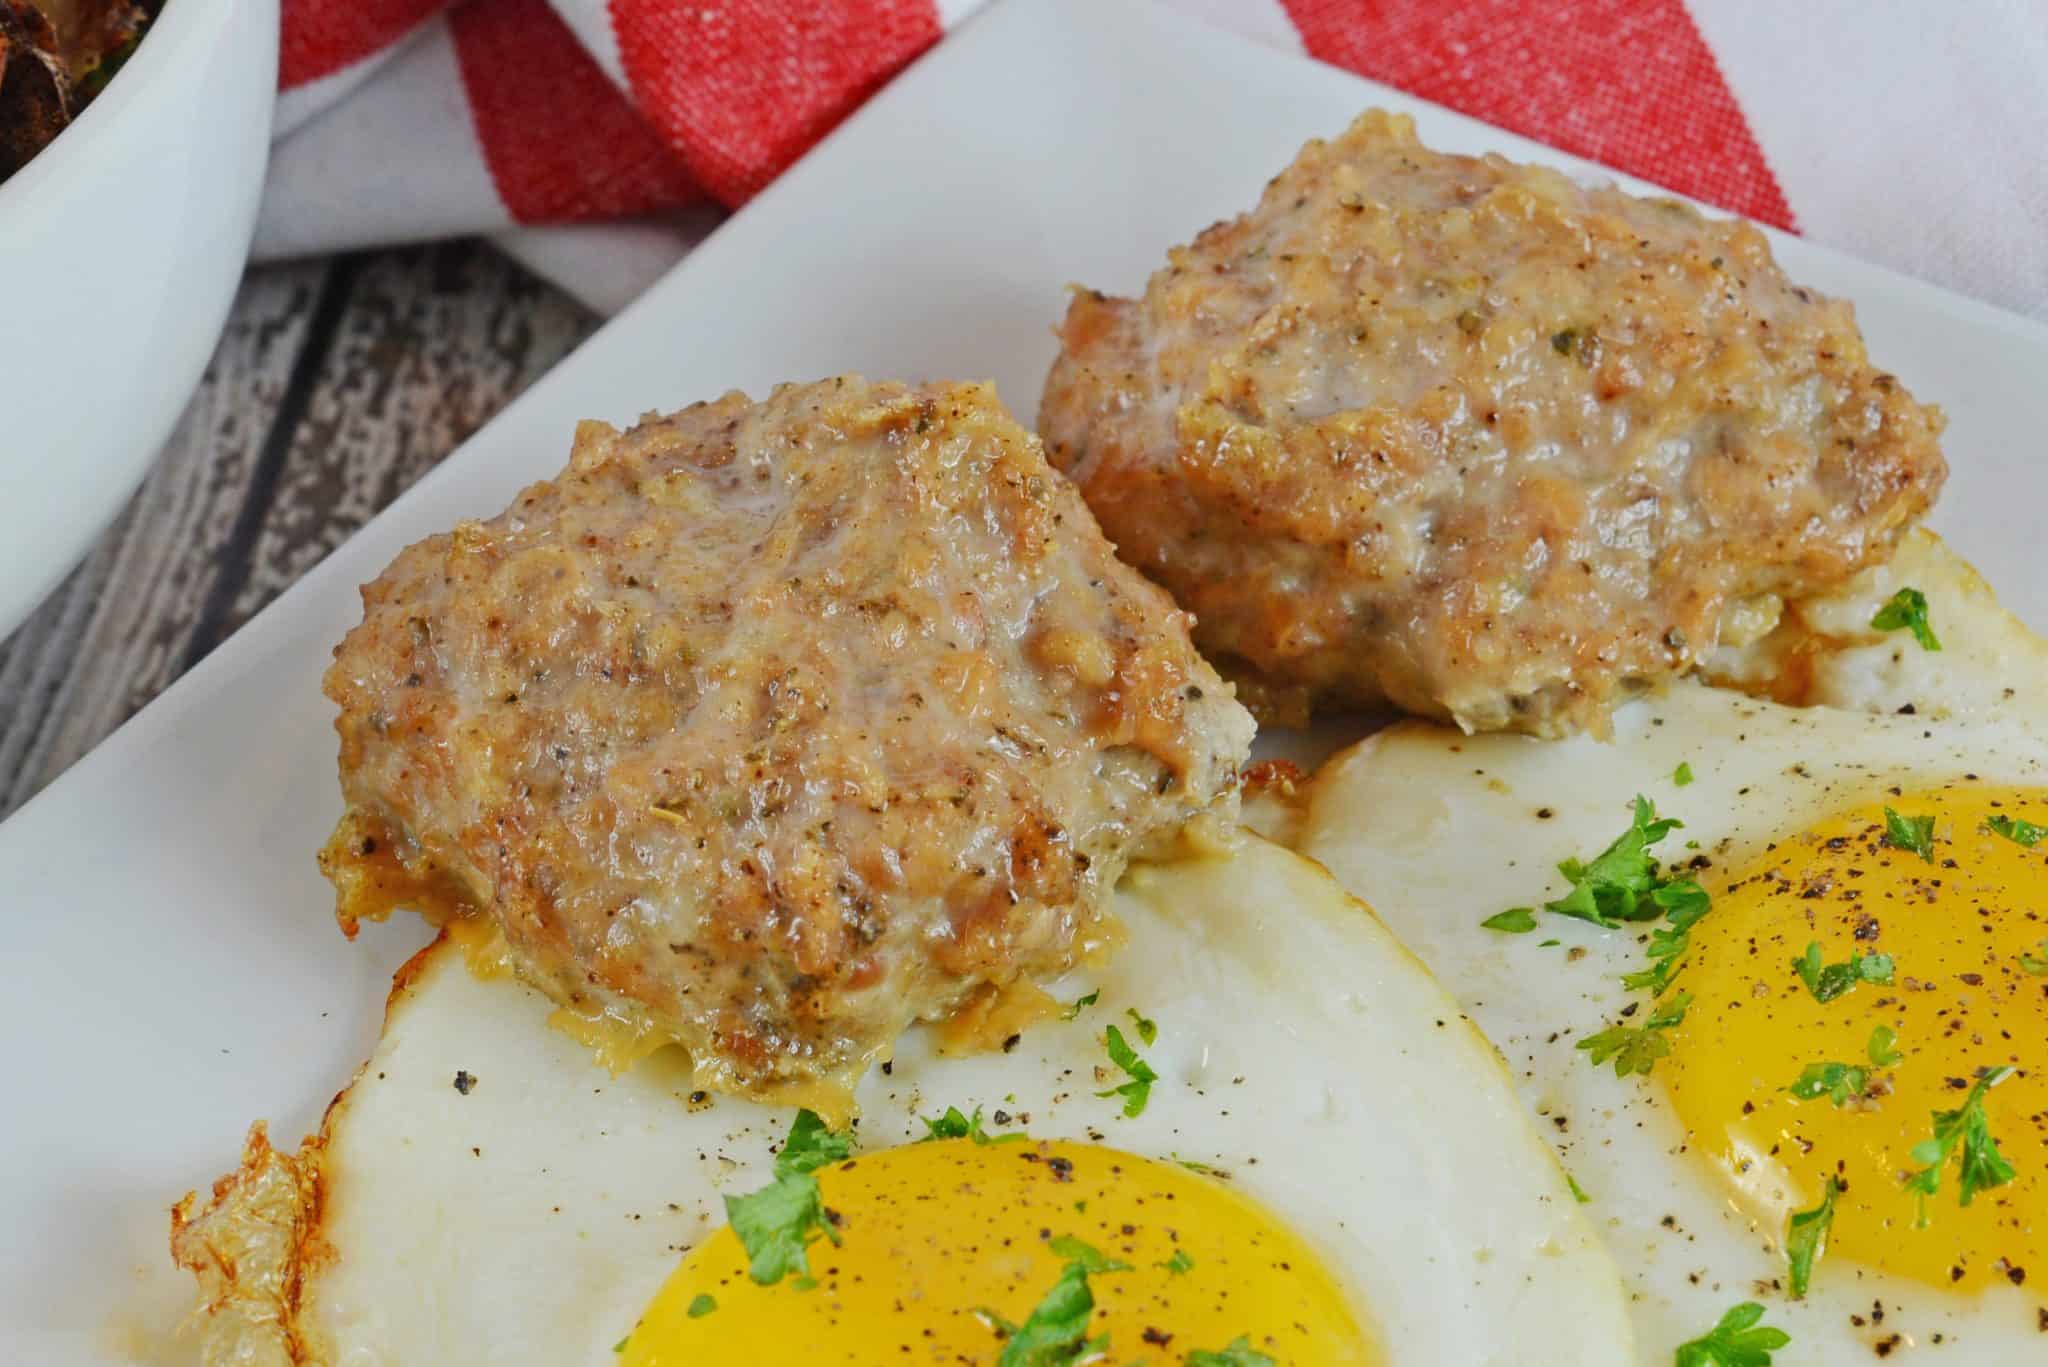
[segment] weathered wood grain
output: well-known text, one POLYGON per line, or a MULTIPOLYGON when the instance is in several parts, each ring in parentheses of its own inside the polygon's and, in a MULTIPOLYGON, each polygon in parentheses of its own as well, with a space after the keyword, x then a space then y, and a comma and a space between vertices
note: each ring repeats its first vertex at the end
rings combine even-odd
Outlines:
POLYGON ((217 353, 179 426, 144 485, 74 574, 0 649, 0 816, 26 800, 315 563, 588 334, 597 320, 579 305, 477 243, 444 245, 254 270, 245 281, 217 353))
POLYGON ((250 566, 218 632, 231 631, 314 565, 577 345, 597 324, 592 314, 492 251, 444 247, 368 258, 352 282, 348 307, 332 339, 321 382, 294 428, 280 481, 250 548, 250 566))

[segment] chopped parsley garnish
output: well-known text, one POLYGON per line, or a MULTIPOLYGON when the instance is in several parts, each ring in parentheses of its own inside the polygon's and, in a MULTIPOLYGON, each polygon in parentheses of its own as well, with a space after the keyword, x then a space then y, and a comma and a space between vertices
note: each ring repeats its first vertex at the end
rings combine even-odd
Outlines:
POLYGON ((1130 1046, 1117 1026, 1111 1025, 1106 1028, 1106 1047, 1110 1060, 1127 1075, 1129 1081, 1097 1093, 1101 1097, 1120 1096, 1124 1098, 1123 1114, 1128 1118, 1134 1118, 1142 1113, 1148 1102, 1151 1085, 1158 1080, 1158 1075, 1130 1046))
POLYGON ((1689 929, 1711 910, 1711 900, 1695 880, 1686 878, 1667 883, 1652 893, 1653 900, 1665 910, 1666 924, 1651 931, 1646 952, 1652 961, 1648 968, 1623 975, 1622 984, 1629 989, 1646 989, 1654 996, 1662 995, 1674 977, 1689 945, 1689 929))
MULTIPOLYGON (((1556 867, 1573 884, 1564 897, 1545 903, 1543 910, 1584 920, 1611 930, 1626 922, 1667 921, 1648 937, 1649 967, 1622 976, 1623 986, 1660 995, 1668 988, 1689 945, 1688 930, 1712 908, 1707 893, 1691 877, 1665 877, 1649 848, 1684 823, 1674 818, 1658 818, 1653 802, 1639 794, 1634 798, 1631 826, 1590 861, 1567 859, 1556 867)), ((1505 933, 1525 933, 1536 926, 1533 908, 1511 908, 1481 922, 1483 927, 1505 933)), ((1690 780, 1690 768, 1681 764, 1680 771, 1690 780)))
POLYGON ((1157 1032, 1156 1022, 1145 1017, 1134 1008, 1129 1008, 1126 1013, 1133 1022, 1141 1043, 1148 1046, 1156 1042, 1157 1032))
POLYGON ((2017 960, 2023 971, 2032 976, 2048 976, 2048 940, 2043 940, 2034 951, 2021 951, 2017 960))
POLYGON ((1566 1173, 1567 1184, 1577 1204, 1590 1204, 1592 1199, 1581 1187, 1570 1173, 1566 1173))
POLYGON ((1872 628, 1882 631, 1909 629, 1923 650, 1938 652, 1942 647, 1929 622, 1927 598, 1917 588, 1905 587, 1898 590, 1874 615, 1870 622, 1872 628))
POLYGON ((1080 1240, 1062 1236, 1051 1241, 1053 1251, 1069 1259, 1056 1282, 1021 1325, 1013 1324, 988 1309, 977 1312, 997 1329, 1006 1339, 997 1367, 1059 1367, 1107 1347, 1107 1335, 1090 1339, 1086 1333, 1095 1302, 1087 1281, 1091 1275, 1128 1270, 1128 1265, 1107 1257, 1080 1240))
POLYGON ((2001 814, 1990 817, 1985 824, 1987 830, 2024 847, 2031 848, 2048 836, 2048 826, 2039 825, 2029 821, 2001 814))
POLYGON ((1683 787, 1690 785, 1694 780, 1694 774, 1689 762, 1681 762, 1674 771, 1673 778, 1674 786, 1683 787))
POLYGON ((778 1176, 810 1173, 821 1167, 849 1158, 854 1150, 852 1133, 833 1133, 816 1113, 803 1108, 792 1123, 790 1132, 776 1158, 775 1169, 778 1176))
POLYGON ((820 1233, 838 1244, 839 1236, 825 1210, 819 1185, 812 1173, 818 1168, 851 1156, 852 1135, 832 1133, 817 1115, 807 1109, 799 1112, 775 1161, 775 1179, 768 1185, 744 1196, 724 1196, 728 1222, 749 1256, 749 1275, 760 1285, 774 1285, 790 1274, 808 1275, 807 1245, 820 1233))
POLYGON ((1891 1067, 1900 1061, 1904 1055, 1896 1047, 1897 1033, 1891 1026, 1879 1025, 1873 1029, 1867 1045, 1867 1055, 1872 1065, 1881 1068, 1891 1067))
POLYGON ((977 1105, 971 1115, 964 1114, 956 1107, 949 1106, 943 1114, 933 1118, 922 1118, 927 1130, 924 1141, 966 1138, 979 1145, 997 1144, 1018 1141, 1027 1137, 1021 1132, 992 1137, 983 1129, 983 1108, 977 1105))
POLYGON ((1841 1187, 1838 1179, 1831 1174, 1827 1179, 1822 1201, 1816 1208, 1791 1213, 1785 1244, 1789 1267, 1791 1295, 1795 1299, 1803 1299, 1807 1292, 1813 1268, 1825 1251, 1834 1213, 1834 1199, 1841 1187))
POLYGON ((1077 1019, 1082 1010, 1095 1004, 1099 999, 1100 993, 1099 989, 1090 992, 1078 998, 1063 1009, 1061 1013, 1061 1019, 1067 1021, 1077 1019))
POLYGON ((1276 1367, 1275 1360, 1251 1347, 1248 1337, 1240 1335, 1220 1351, 1194 1350, 1187 1354, 1183 1361, 1183 1367, 1276 1367))
POLYGON ((714 1297, 706 1293, 700 1293, 691 1300, 686 1311, 687 1317, 692 1319, 701 1318, 716 1311, 717 1303, 714 1297))
POLYGON ((1909 1156, 1920 1167, 1905 1179, 1905 1188, 1919 1196, 1921 1228, 1928 1224, 1927 1201, 1938 1193, 1941 1173, 1951 1155, 1959 1152, 1959 1205, 1969 1207, 1978 1191, 2008 1184, 2017 1173, 2002 1155, 1990 1131, 1984 1108, 1984 1095, 2013 1071, 2010 1067, 1998 1066, 1986 1070, 1971 1089, 1961 1108, 1933 1113, 1933 1137, 1914 1146, 1909 1156))
POLYGON ((1884 843, 1895 848, 1920 855, 1926 862, 1933 863, 1933 835, 1934 817, 1930 815, 1905 817, 1887 805, 1883 810, 1886 824, 1884 843))
POLYGON ((1800 1100, 1812 1100, 1826 1095, 1837 1109, 1863 1095, 1868 1085, 1868 1071, 1861 1066, 1834 1062, 1806 1064, 1796 1080, 1784 1090, 1800 1100))
POLYGON ((1194 1267, 1194 1262, 1184 1250, 1177 1249, 1171 1258, 1155 1265, 1164 1269, 1171 1275, 1184 1275, 1194 1267))
POLYGON ((1773 1352, 1790 1343, 1790 1336, 1778 1328, 1759 1325, 1765 1311, 1761 1303, 1745 1302, 1732 1307, 1709 1333, 1679 1346, 1674 1357, 1675 1367, 1770 1367, 1773 1352))
POLYGON ((1052 1252, 1073 1264, 1079 1264, 1089 1276, 1131 1270, 1130 1264, 1106 1255, 1091 1245, 1077 1238, 1062 1235, 1052 1238, 1048 1244, 1052 1252))
POLYGON ((1612 1060, 1617 1077, 1650 1073, 1656 1061, 1670 1054, 1671 1046, 1663 1032, 1682 1022, 1692 1000, 1690 992, 1681 991, 1666 1004, 1651 1013, 1642 1026, 1616 1025, 1579 1041, 1576 1047, 1588 1053, 1595 1067, 1612 1060))
POLYGON ((1656 816, 1653 803, 1639 795, 1634 800, 1632 825, 1590 862, 1567 858, 1557 868, 1574 885, 1564 897, 1545 904, 1545 910, 1590 921, 1604 928, 1615 928, 1620 922, 1656 919, 1665 910, 1652 897, 1665 884, 1657 875, 1657 862, 1646 851, 1683 822, 1656 816))
POLYGON ((1794 970, 1816 1000, 1823 1003, 1834 1001, 1860 983, 1889 984, 1893 981, 1895 965, 1890 955, 1854 953, 1849 961, 1824 965, 1819 942, 1811 941, 1799 959, 1793 961, 1794 970))

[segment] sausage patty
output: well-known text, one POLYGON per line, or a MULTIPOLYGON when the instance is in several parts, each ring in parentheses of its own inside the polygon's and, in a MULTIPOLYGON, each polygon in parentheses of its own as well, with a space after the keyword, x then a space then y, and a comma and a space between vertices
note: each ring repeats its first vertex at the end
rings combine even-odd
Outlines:
POLYGON ((1319 704, 1396 706, 1477 729, 1600 730, 1617 697, 1692 666, 1737 621, 1767 629, 1778 600, 1827 588, 1886 555, 1943 483, 1939 415, 1869 363, 1849 306, 1790 283, 1752 225, 1708 219, 1681 203, 1583 187, 1548 169, 1428 152, 1407 119, 1369 111, 1337 140, 1312 142, 1267 187, 1257 208, 1174 250, 1138 300, 1076 294, 1044 395, 1039 424, 1054 463, 1072 474, 1118 549, 1197 615, 1196 641, 1221 663, 1319 704))
POLYGON ((363 591, 365 619, 339 646, 325 688, 336 704, 346 815, 322 861, 338 888, 342 921, 440 897, 495 919, 522 974, 584 1017, 607 1017, 640 1041, 678 1041, 691 1050, 699 1084, 765 1096, 851 1082, 912 1020, 945 1016, 985 989, 1062 972, 1103 935, 1106 897, 1134 850, 1233 796, 1253 722, 1190 643, 1187 616, 1115 555, 1077 494, 984 385, 904 386, 846 378, 780 389, 758 405, 737 393, 623 431, 585 422, 562 475, 526 489, 504 514, 413 545, 363 591))

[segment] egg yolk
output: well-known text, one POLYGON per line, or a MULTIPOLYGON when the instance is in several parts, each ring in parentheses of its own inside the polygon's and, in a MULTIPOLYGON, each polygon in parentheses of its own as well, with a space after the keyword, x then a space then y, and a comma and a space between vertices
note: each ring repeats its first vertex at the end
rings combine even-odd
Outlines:
POLYGON ((1086 1360, 1180 1364, 1191 1351, 1221 1351, 1240 1339, 1251 1349, 1289 1364, 1365 1364, 1380 1361, 1334 1280, 1302 1241, 1221 1179, 1098 1146, 1057 1142, 977 1143, 963 1139, 915 1143, 852 1158, 815 1173, 841 1243, 817 1239, 807 1250, 812 1285, 794 1276, 767 1287, 750 1280, 747 1253, 727 1227, 684 1257, 620 1352, 624 1367, 666 1367, 719 1362, 996 1363, 1005 1348, 1005 1326, 1024 1326, 1076 1256, 1075 1239, 1124 1267, 1090 1274, 1086 1338, 1107 1338, 1086 1360))
POLYGON ((1778 844, 1715 895, 1712 912, 1691 931, 1690 960, 1672 984, 1694 994, 1660 1077, 1687 1132, 1689 1148, 1725 1176, 1740 1207, 1783 1240, 1791 1213, 1820 1207, 1831 1177, 1840 1183, 1819 1278, 1838 1259, 1948 1288, 2048 1276, 2048 944, 2048 839, 2031 846, 1996 832, 1993 822, 2048 821, 2048 792, 1963 783, 1929 791, 1889 793, 1778 844), (2014 1175, 1961 1201, 1967 1147, 1959 1136, 1941 1159, 1934 1193, 1924 1198, 1906 1180, 1932 1165, 1937 1113, 1962 1111, 1976 1080, 2002 1066, 2014 1070, 1981 1095, 1984 1129, 2014 1175), (1919 845, 1914 819, 1931 817, 1929 857, 1887 840, 1887 807, 1903 824, 1899 841, 1919 845), (1817 992, 1805 979, 1822 964, 1817 992), (1830 1076, 1809 1068, 1844 1064, 1830 1076))

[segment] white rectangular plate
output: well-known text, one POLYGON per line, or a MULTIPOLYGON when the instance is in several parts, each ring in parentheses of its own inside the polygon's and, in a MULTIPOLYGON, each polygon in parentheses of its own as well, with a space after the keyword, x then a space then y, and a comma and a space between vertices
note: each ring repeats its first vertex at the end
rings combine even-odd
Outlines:
MULTIPOLYGON (((331 712, 318 687, 332 645, 359 616, 356 589, 411 540, 502 508, 521 485, 559 470, 578 418, 627 422, 646 410, 850 370, 878 377, 992 377, 1019 417, 1031 418, 1069 281, 1134 292, 1169 245, 1255 201, 1261 185, 1308 137, 1333 133, 1372 103, 1412 112, 1430 146, 1591 167, 1387 89, 1135 6, 1092 0, 1012 0, 946 41, 395 505, 0 830, 6 992, 0 995, 0 1037, 13 1055, 0 1120, 0 1351, 7 1362, 159 1360, 142 1349, 186 1290, 165 1265, 165 1208, 230 1165, 249 1120, 268 1116, 281 1143, 303 1134, 373 1040, 390 971, 424 936, 410 919, 343 942, 312 857, 338 813, 331 712)), ((2048 624, 2048 583, 2034 529, 2048 483, 2036 446, 2048 422, 2048 328, 1781 236, 1775 246, 1793 277, 1855 300, 1875 358, 1948 411, 1952 479, 1935 522, 2037 628, 2048 624)))

